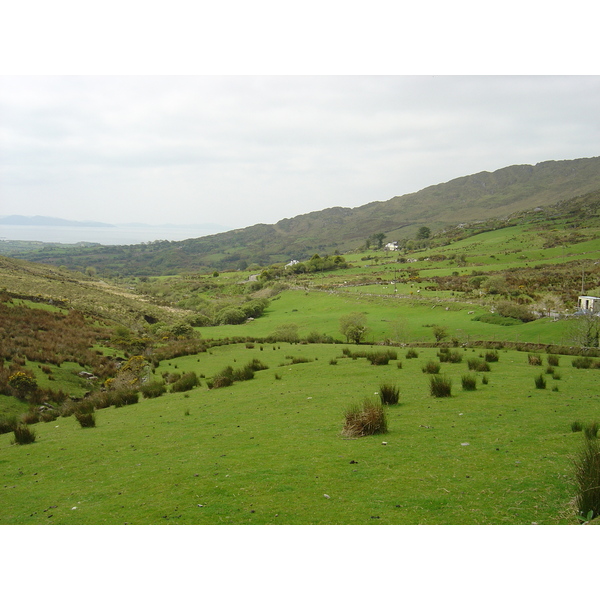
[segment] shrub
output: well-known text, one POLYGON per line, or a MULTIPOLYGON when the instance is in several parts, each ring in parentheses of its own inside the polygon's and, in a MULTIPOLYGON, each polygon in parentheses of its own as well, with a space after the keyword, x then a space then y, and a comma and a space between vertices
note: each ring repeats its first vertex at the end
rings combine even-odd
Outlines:
POLYGON ((430 360, 422 367, 422 372, 425 373, 431 374, 435 374, 439 373, 441 367, 440 363, 430 360))
POLYGON ((572 360, 572 366, 579 369, 589 369, 592 365, 592 358, 588 357, 577 357, 572 360))
POLYGON ((78 422, 82 428, 91 428, 96 426, 95 418, 95 413, 85 413, 75 412, 75 417, 78 422))
POLYGON ((592 439, 596 439, 597 437, 598 431, 600 428, 599 424, 596 422, 592 422, 583 428, 583 431, 586 438, 587 439, 591 440, 592 439))
POLYGON ((581 519, 589 520, 591 512, 591 518, 596 517, 600 514, 600 446, 597 440, 586 439, 583 447, 575 461, 575 476, 577 491, 575 502, 578 515, 581 519))
POLYGON ((584 424, 579 421, 573 421, 571 424, 571 431, 574 432, 579 432, 583 430, 584 424))
POLYGON ((536 389, 546 389, 546 381, 543 375, 544 374, 539 374, 538 376, 534 378, 535 385, 536 389))
POLYGON ((559 356, 551 354, 547 356, 547 360, 548 364, 550 366, 556 367, 559 366, 559 356))
POLYGON ((379 395, 382 405, 393 405, 398 404, 399 398, 399 389, 395 386, 391 384, 385 383, 380 385, 379 391, 379 395))
POLYGON ((485 355, 484 357, 486 362, 498 362, 499 360, 499 356, 497 351, 496 350, 492 350, 490 351, 486 351, 485 355))
POLYGON ((13 431, 14 433, 14 443, 21 445, 29 444, 34 442, 36 438, 36 433, 32 430, 25 424, 20 424, 15 427, 13 431))
POLYGON ((13 431, 17 427, 18 423, 16 417, 4 417, 0 422, 0 434, 9 433, 13 431))
POLYGON ((382 434, 388 431, 385 407, 380 403, 369 399, 365 399, 362 405, 353 405, 346 410, 345 415, 345 424, 342 432, 345 436, 353 438, 363 437, 367 435, 382 434))
POLYGON ((418 358, 418 356, 419 356, 417 351, 411 348, 407 351, 406 356, 407 359, 418 358))
POLYGON ((469 374, 467 375, 463 375, 461 379, 462 386, 463 390, 470 391, 476 390, 477 380, 475 376, 469 374))
POLYGON ((188 391, 200 385, 200 382, 195 372, 188 372, 183 374, 180 378, 171 385, 171 392, 183 392, 188 391))
POLYGON ((160 381, 153 381, 145 384, 141 386, 140 390, 144 398, 154 398, 159 397, 165 393, 166 393, 166 387, 164 383, 160 381))
POLYGON ((432 396, 437 397, 451 397, 451 388, 452 386, 451 381, 448 377, 441 375, 433 375, 430 380, 430 392, 432 396))
POLYGON ((529 365, 536 366, 541 366, 542 364, 542 357, 536 354, 529 354, 528 357, 528 361, 529 365))

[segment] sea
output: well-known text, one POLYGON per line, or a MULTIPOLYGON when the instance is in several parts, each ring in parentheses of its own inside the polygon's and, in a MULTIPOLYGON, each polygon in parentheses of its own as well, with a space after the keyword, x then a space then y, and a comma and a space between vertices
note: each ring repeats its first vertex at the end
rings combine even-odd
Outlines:
POLYGON ((117 225, 109 227, 48 226, 12 225, 0 224, 0 241, 34 241, 48 243, 54 243, 73 244, 83 242, 98 243, 104 245, 129 245, 157 241, 179 241, 187 239, 196 238, 227 231, 227 228, 217 225, 166 225, 162 226, 138 225, 117 225))

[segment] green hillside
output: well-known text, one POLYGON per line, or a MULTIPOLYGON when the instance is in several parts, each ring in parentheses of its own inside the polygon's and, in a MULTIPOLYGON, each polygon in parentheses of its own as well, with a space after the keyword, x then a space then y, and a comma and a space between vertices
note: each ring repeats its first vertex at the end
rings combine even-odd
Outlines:
POLYGON ((275 224, 258 224, 247 228, 179 242, 163 242, 125 246, 68 247, 50 244, 26 251, 9 243, 0 244, 0 252, 24 259, 65 266, 82 271, 93 266, 102 274, 141 275, 162 275, 214 269, 244 269, 252 265, 264 266, 293 259, 304 260, 316 253, 336 254, 357 249, 373 234, 384 233, 388 241, 414 239, 420 225, 426 225, 435 232, 463 223, 503 219, 511 214, 547 206, 600 189, 600 157, 506 167, 492 173, 484 172, 460 178, 383 202, 374 202, 354 209, 335 207, 282 220, 275 224))

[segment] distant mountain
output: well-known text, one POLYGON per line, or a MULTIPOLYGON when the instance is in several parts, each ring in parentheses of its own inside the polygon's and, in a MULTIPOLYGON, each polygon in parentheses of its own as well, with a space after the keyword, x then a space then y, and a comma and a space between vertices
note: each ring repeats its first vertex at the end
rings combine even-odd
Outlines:
POLYGON ((0 224, 8 225, 27 226, 60 227, 115 227, 115 225, 100 222, 88 221, 75 221, 58 218, 41 216, 36 216, 30 217, 18 215, 0 217, 0 224))
POLYGON ((419 226, 426 225, 434 232, 462 223, 503 218, 511 214, 551 205, 600 190, 600 157, 544 162, 534 165, 515 165, 492 172, 485 171, 426 188, 421 191, 354 208, 335 207, 282 220, 273 225, 259 224, 249 227, 177 242, 159 242, 143 245, 98 247, 62 250, 59 256, 50 249, 20 254, 18 258, 67 266, 83 270, 89 266, 124 275, 160 275, 210 269, 244 269, 249 265, 267 265, 292 259, 303 260, 316 253, 331 254, 356 249, 374 234, 384 233, 388 241, 414 238, 419 226))

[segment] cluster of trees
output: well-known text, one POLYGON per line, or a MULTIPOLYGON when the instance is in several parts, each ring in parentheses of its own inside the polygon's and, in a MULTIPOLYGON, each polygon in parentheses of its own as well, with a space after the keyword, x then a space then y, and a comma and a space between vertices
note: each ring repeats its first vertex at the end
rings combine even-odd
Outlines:
POLYGON ((318 254, 314 254, 309 261, 299 262, 288 266, 274 265, 262 271, 260 277, 261 281, 269 281, 301 274, 322 272, 348 268, 349 266, 344 257, 340 255, 330 256, 326 254, 323 258, 318 254))

